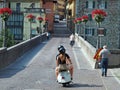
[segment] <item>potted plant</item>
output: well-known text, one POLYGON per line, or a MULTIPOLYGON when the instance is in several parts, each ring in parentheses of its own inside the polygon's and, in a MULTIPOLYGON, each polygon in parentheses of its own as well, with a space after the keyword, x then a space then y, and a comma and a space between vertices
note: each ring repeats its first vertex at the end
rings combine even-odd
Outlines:
POLYGON ((31 31, 32 27, 32 22, 34 21, 35 17, 33 14, 28 14, 26 18, 27 18, 30 23, 30 40, 32 37, 32 29, 31 31))

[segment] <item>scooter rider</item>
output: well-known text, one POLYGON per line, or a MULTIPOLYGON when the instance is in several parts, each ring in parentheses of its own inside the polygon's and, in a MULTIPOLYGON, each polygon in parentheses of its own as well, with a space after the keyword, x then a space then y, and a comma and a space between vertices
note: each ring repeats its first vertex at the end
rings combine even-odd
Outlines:
POLYGON ((64 52, 66 51, 64 47, 65 46, 60 45, 58 48, 59 53, 56 57, 56 70, 55 68, 56 77, 56 79, 58 75, 60 70, 65 69, 70 71, 71 77, 71 81, 73 78, 73 66, 70 58, 68 54, 64 52))

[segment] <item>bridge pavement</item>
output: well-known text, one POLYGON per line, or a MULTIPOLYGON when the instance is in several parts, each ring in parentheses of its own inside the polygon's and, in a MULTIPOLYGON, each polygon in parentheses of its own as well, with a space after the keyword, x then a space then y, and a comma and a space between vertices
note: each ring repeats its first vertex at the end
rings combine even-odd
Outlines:
POLYGON ((0 71, 0 90, 69 90, 67 89, 72 90, 118 90, 120 89, 120 85, 115 79, 113 75, 113 73, 112 75, 109 69, 108 72, 108 77, 101 77, 101 73, 99 69, 94 69, 91 64, 91 63, 85 55, 86 52, 83 52, 82 47, 76 44, 75 45, 72 49, 69 44, 69 40, 70 39, 62 37, 64 38, 53 38, 48 41, 43 42, 42 44, 35 48, 30 51, 20 58, 14 63, 6 68, 0 71), (70 56, 73 62, 74 68, 74 73, 73 84, 72 84, 68 87, 63 87, 56 82, 54 71, 55 67, 55 57, 58 52, 57 53, 57 48, 60 44, 64 45, 66 49, 66 51, 70 56))

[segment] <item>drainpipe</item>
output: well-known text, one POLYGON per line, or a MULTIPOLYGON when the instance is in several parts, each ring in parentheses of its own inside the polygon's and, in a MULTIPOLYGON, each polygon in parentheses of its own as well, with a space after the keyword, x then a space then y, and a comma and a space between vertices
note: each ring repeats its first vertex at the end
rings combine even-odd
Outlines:
MULTIPOLYGON (((100 47, 101 49, 100 44, 100 36, 98 36, 98 30, 97 32, 97 42, 96 49, 97 51, 100 47)), ((97 6, 98 10, 101 2, 99 1, 101 0, 97 0, 97 6)), ((100 23, 97 28, 97 31, 99 27, 100 29, 100 23)))
MULTIPOLYGON (((119 15, 119 19, 117 20, 119 20, 118 33, 118 49, 120 49, 120 4, 118 4, 119 6, 118 5, 119 15)), ((120 0, 119 1, 118 3, 120 3, 120 0)))

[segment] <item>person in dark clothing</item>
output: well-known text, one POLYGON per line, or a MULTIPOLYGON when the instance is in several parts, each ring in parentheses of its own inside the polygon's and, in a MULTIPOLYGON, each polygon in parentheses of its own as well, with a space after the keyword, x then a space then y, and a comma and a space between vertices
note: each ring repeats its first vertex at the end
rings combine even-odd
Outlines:
POLYGON ((60 70, 65 70, 63 69, 69 70, 71 75, 71 79, 73 79, 73 67, 72 62, 68 54, 64 52, 66 51, 64 47, 65 46, 60 45, 58 48, 59 53, 56 57, 56 67, 55 71, 56 77, 56 79, 58 75, 60 70))

